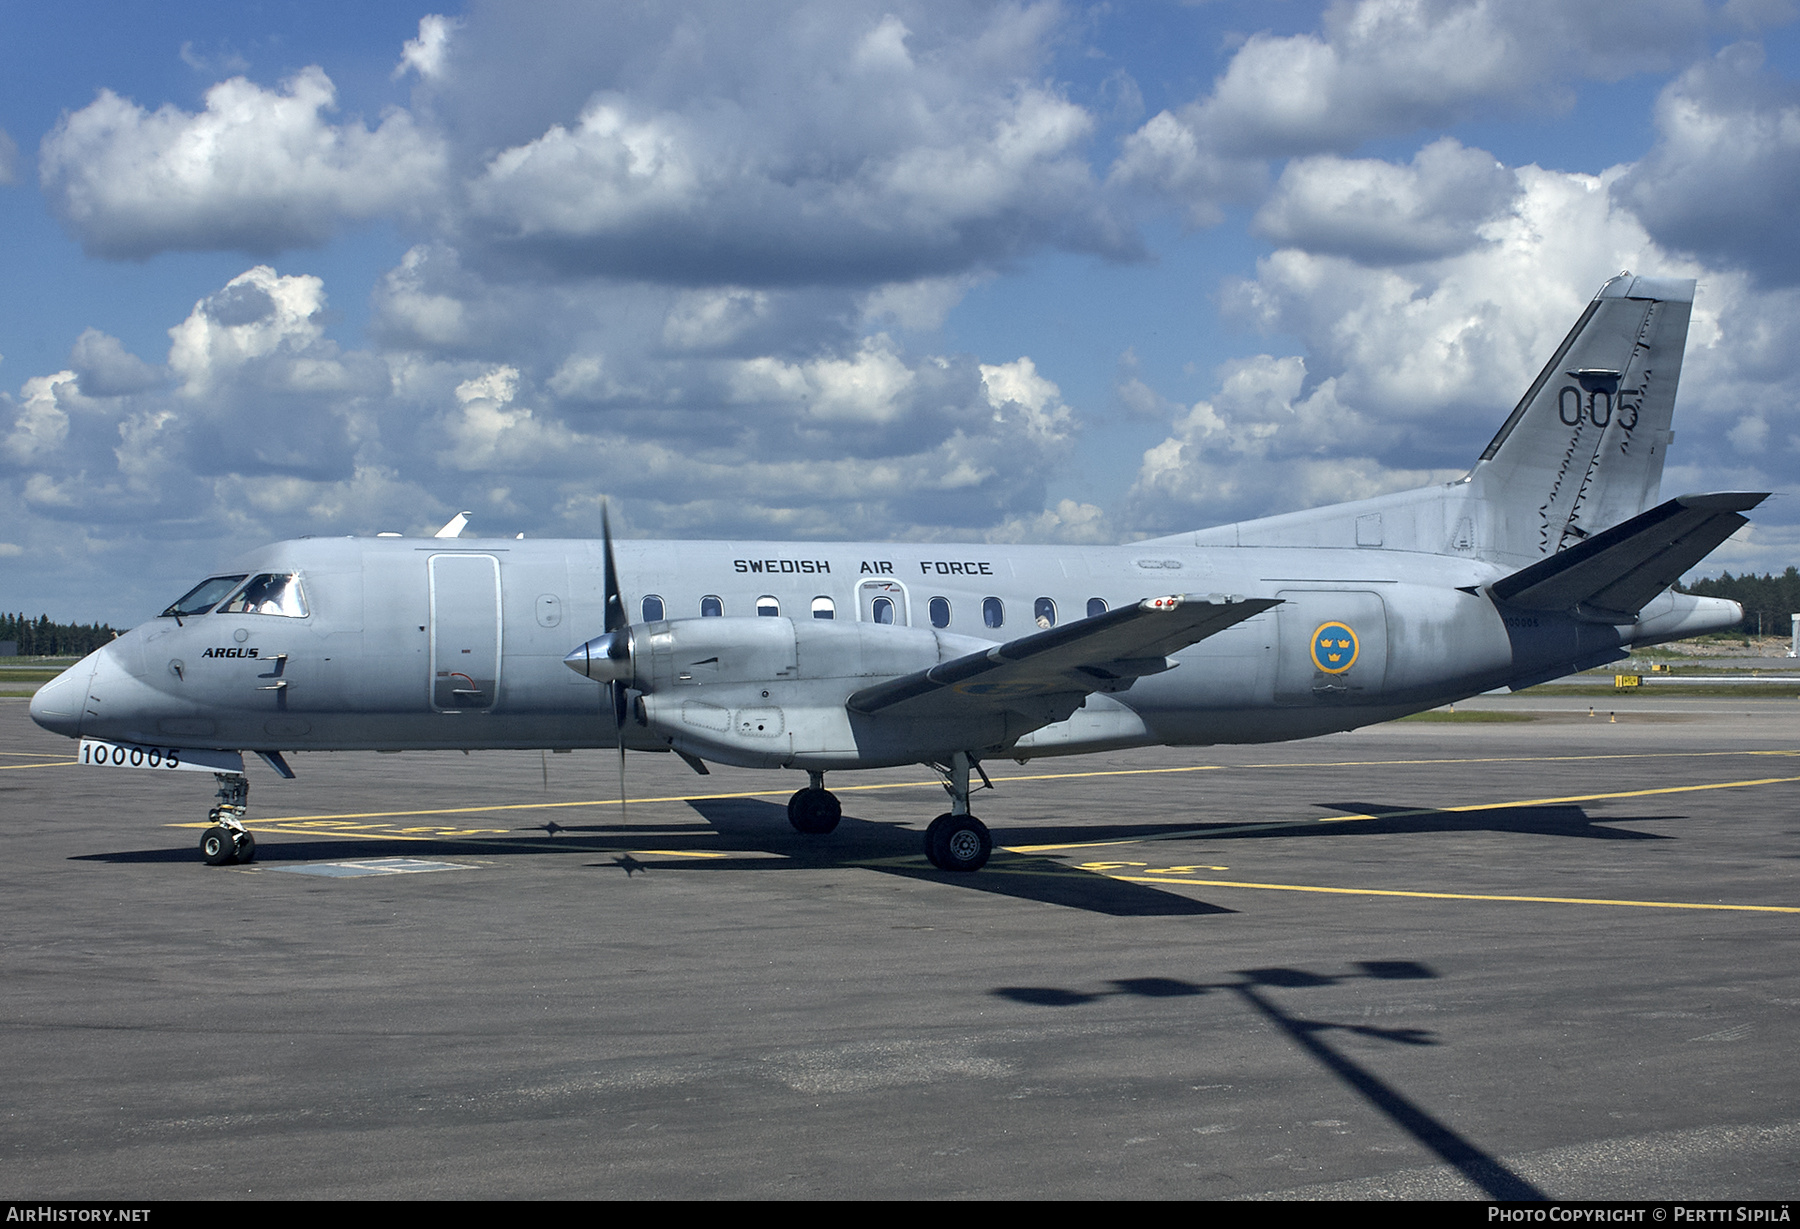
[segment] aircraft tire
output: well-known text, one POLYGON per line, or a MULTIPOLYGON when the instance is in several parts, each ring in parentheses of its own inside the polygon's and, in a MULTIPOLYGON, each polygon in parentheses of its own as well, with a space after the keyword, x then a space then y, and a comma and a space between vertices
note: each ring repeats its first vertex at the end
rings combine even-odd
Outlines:
POLYGON ((829 833, 837 827, 841 817, 841 804, 837 796, 827 790, 808 787, 797 792, 789 799, 788 816, 791 824, 799 832, 810 835, 821 835, 829 833))
POLYGON ((927 829, 924 836, 924 852, 929 862, 936 868, 945 869, 942 861, 941 838, 943 829, 958 817, 946 812, 934 819, 927 829))
POLYGON ((248 864, 254 861, 256 854, 256 844, 255 839, 249 831, 245 830, 234 833, 235 861, 240 864, 248 864))
POLYGON ((946 813, 933 821, 926 833, 926 855, 933 865, 943 870, 957 872, 972 872, 983 868, 991 853, 993 840, 986 826, 972 815, 957 815, 946 813))
POLYGON ((207 865, 215 866, 232 864, 237 860, 236 845, 231 830, 219 825, 206 829, 201 838, 200 845, 203 858, 207 865))

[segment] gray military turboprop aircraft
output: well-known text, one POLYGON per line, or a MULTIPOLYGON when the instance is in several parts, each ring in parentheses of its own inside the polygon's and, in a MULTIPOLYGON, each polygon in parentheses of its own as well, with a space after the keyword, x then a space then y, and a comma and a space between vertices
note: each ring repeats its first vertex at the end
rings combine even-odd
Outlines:
POLYGON ((295 539, 254 551, 40 689, 30 707, 39 725, 81 740, 81 763, 215 772, 219 796, 201 850, 214 865, 254 857, 242 753, 255 752, 288 777, 283 751, 611 747, 674 752, 702 774, 707 762, 808 772, 787 810, 795 829, 823 835, 838 825, 840 803, 823 785, 826 772, 926 762, 943 774, 952 805, 926 831, 927 857, 945 871, 975 871, 988 860, 992 838, 967 804, 983 758, 1064 755, 1143 745, 1192 745, 1296 739, 1381 722, 1505 685, 1516 689, 1625 657, 1629 649, 1729 627, 1743 617, 1737 603, 1670 592, 1671 584, 1740 526, 1765 493, 1702 494, 1657 502, 1695 283, 1620 274, 1602 288, 1467 475, 1449 484, 1114 547, 890 544, 461 539, 462 516, 434 538, 295 539))

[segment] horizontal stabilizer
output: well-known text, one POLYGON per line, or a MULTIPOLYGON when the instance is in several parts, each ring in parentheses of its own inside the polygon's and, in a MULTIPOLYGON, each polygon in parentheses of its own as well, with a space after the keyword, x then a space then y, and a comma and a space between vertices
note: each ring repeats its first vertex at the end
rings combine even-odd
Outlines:
POLYGON ((1279 600, 1186 596, 1153 598, 1033 634, 863 689, 849 697, 847 708, 865 715, 906 706, 902 715, 913 718, 929 715, 933 699, 952 704, 959 715, 985 709, 1000 712, 1020 697, 1125 690, 1138 677, 1171 668, 1166 656, 1280 604, 1279 600))
POLYGON ((1727 493, 1678 496, 1506 577, 1490 586, 1497 599, 1525 609, 1572 612, 1581 617, 1604 622, 1633 622, 1641 609, 1748 521, 1741 513, 1761 503, 1769 493, 1727 493))

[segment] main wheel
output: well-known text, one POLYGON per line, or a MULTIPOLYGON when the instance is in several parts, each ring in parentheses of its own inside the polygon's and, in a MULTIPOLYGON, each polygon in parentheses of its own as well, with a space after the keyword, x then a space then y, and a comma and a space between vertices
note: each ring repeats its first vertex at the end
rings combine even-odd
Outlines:
POLYGON ((924 834, 924 851, 928 860, 933 866, 943 869, 940 846, 943 828, 959 817, 946 812, 933 820, 924 834))
POLYGON ((927 829, 925 844, 927 856, 934 866, 947 871, 968 872, 979 870, 987 861, 992 851, 992 838, 986 826, 972 815, 956 815, 947 813, 938 817, 927 829))
POLYGON ((796 792, 788 802, 788 817, 793 827, 802 834, 816 835, 830 833, 838 826, 841 816, 841 804, 837 797, 827 790, 808 787, 796 792))
POLYGON ((254 861, 256 854, 256 842, 252 834, 246 830, 239 830, 234 832, 235 861, 240 864, 248 864, 254 861))
POLYGON ((204 831, 199 846, 206 864, 214 866, 231 864, 237 860, 236 844, 232 831, 222 826, 216 825, 204 831))

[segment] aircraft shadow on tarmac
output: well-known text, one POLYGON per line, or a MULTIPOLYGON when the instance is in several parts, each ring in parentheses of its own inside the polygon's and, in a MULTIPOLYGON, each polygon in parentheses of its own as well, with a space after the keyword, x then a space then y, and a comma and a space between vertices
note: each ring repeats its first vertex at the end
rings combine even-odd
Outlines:
MULTIPOLYGON (((1354 815, 1368 815, 1376 818, 1303 830, 1306 836, 1335 835, 1348 828, 1362 834, 1407 834, 1427 832, 1496 832, 1614 840, 1674 840, 1666 835, 1610 826, 1618 823, 1680 820, 1682 815, 1606 815, 1592 818, 1581 806, 1566 804, 1459 811, 1363 802, 1315 803, 1319 808, 1354 815)), ((1246 836, 1295 835, 1267 830, 1240 834, 1246 836)))
MULTIPOLYGON (((909 826, 844 817, 830 837, 803 836, 791 830, 784 805, 759 799, 695 799, 686 804, 708 824, 707 828, 628 818, 627 823, 567 825, 552 822, 515 829, 518 835, 457 838, 348 837, 264 828, 257 861, 265 865, 393 857, 440 858, 601 855, 590 867, 622 870, 628 878, 641 874, 728 870, 778 871, 787 868, 851 867, 1113 916, 1186 916, 1235 912, 1201 899, 1089 871, 1048 856, 997 851, 985 869, 972 875, 949 875, 928 866, 920 850, 920 834, 909 826), (675 852, 661 856, 646 852, 646 845, 675 852), (691 849, 711 856, 679 856, 691 849), (542 841, 522 835, 543 832, 542 841)), ((1568 804, 1461 812, 1383 804, 1317 803, 1322 809, 1377 818, 1334 824, 1315 820, 1258 822, 1008 826, 1000 833, 1007 846, 1056 845, 1066 854, 1078 847, 1189 833, 1196 841, 1480 831, 1604 839, 1661 840, 1674 838, 1607 825, 1678 817, 1609 815, 1598 824, 1581 807, 1568 804)), ((174 847, 77 855, 70 860, 110 863, 192 863, 196 852, 185 843, 174 847)))
POLYGON ((1437 974, 1420 963, 1404 960, 1358 961, 1356 973, 1332 975, 1282 967, 1239 970, 1231 980, 1197 983, 1175 978, 1151 977, 1112 980, 1107 989, 1081 990, 1058 987, 998 987, 992 995, 1030 1006, 1070 1008, 1117 996, 1166 999, 1211 994, 1231 994, 1255 1009, 1299 1047, 1437 1157, 1494 1200, 1545 1200, 1546 1194, 1370 1070, 1330 1044, 1327 1035, 1337 1032, 1399 1045, 1432 1046, 1442 1044, 1429 1029, 1384 1028, 1303 1017, 1280 1006, 1271 991, 1328 987, 1359 979, 1392 980, 1436 979, 1437 974))
MULTIPOLYGON (((519 835, 446 839, 308 834, 250 825, 259 835, 258 866, 400 857, 446 859, 598 855, 604 860, 586 862, 587 867, 624 871, 625 876, 729 870, 776 871, 792 868, 855 868, 1117 916, 1183 916, 1234 912, 1218 905, 1072 867, 1047 857, 1020 856, 997 850, 986 868, 973 875, 948 874, 931 868, 922 855, 920 834, 910 827, 844 817, 830 837, 802 836, 789 827, 785 805, 754 799, 721 799, 688 803, 709 825, 704 828, 651 821, 578 825, 550 823, 515 829, 519 835), (544 833, 538 841, 522 834, 544 833)), ((70 860, 120 864, 195 864, 195 849, 185 843, 174 847, 75 855, 70 860)), ((1039 829, 1034 837, 1092 839, 1093 830, 1039 829)), ((1106 829, 1121 836, 1144 835, 1142 825, 1106 829)))
MULTIPOLYGON (((1178 916, 1234 912, 1217 905, 1075 868, 1050 858, 1010 854, 998 848, 984 870, 971 875, 948 875, 929 866, 920 850, 921 837, 914 829, 844 817, 828 841, 798 836, 786 865, 854 865, 894 876, 938 882, 992 894, 1061 905, 1114 916, 1178 916)), ((689 804, 723 837, 759 850, 769 849, 771 831, 787 827, 785 806, 759 799, 697 800, 689 804)), ((785 863, 760 858, 755 864, 759 869, 777 869, 785 863)), ((1012 844, 1018 834, 1009 827, 1002 835, 1012 844)), ((1058 829, 1056 835, 1068 840, 1068 832, 1058 829)), ((1087 829, 1082 829, 1078 838, 1089 839, 1087 829)), ((1142 832, 1141 828, 1119 831, 1142 832)))

